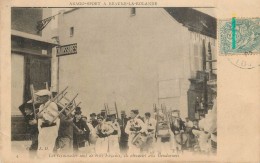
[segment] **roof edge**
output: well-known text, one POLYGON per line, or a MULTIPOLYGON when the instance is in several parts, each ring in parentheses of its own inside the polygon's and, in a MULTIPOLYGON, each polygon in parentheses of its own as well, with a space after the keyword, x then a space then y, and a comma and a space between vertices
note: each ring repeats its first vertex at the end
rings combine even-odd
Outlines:
POLYGON ((43 37, 31 34, 30 34, 23 32, 15 30, 11 30, 11 35, 14 36, 26 38, 28 39, 37 41, 45 43, 55 45, 59 45, 55 43, 53 43, 53 41, 48 39, 44 39, 43 37))

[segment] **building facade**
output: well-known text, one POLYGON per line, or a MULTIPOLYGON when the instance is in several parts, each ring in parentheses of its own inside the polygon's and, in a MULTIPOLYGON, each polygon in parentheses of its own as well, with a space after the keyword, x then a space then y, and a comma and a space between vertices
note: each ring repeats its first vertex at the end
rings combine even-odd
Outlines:
POLYGON ((36 8, 15 8, 15 7, 11 9, 11 68, 12 66, 11 75, 11 80, 12 84, 11 93, 11 99, 12 131, 12 140, 27 139, 27 126, 23 123, 24 121, 23 117, 18 107, 23 103, 31 99, 30 84, 33 84, 36 90, 39 89, 43 89, 45 86, 44 82, 48 82, 49 86, 51 85, 51 60, 53 48, 55 45, 49 36, 47 32, 51 30, 48 26, 44 31, 37 31, 37 23, 52 14, 50 9, 36 8))
MULTIPOLYGON (((58 38, 60 45, 65 45, 77 43, 77 54, 69 55, 58 57, 54 57, 52 62, 57 68, 52 70, 52 86, 60 90, 68 86, 74 94, 79 93, 79 98, 82 103, 81 107, 84 114, 88 114, 94 112, 100 112, 104 107, 104 102, 110 106, 116 102, 119 110, 124 110, 128 113, 133 108, 139 109, 142 114, 147 111, 152 111, 154 103, 158 106, 162 104, 168 108, 180 110, 182 118, 188 116, 189 109, 188 100, 188 91, 190 87, 190 83, 189 79, 196 77, 198 71, 205 69, 203 65, 203 49, 205 44, 206 56, 208 58, 215 59, 216 55, 215 49, 216 33, 216 20, 212 17, 190 8, 84 8, 61 11, 58 20, 58 30, 56 38, 58 38), (210 43, 211 56, 207 53, 210 43)), ((207 63, 206 67, 208 70, 209 66, 207 63)))

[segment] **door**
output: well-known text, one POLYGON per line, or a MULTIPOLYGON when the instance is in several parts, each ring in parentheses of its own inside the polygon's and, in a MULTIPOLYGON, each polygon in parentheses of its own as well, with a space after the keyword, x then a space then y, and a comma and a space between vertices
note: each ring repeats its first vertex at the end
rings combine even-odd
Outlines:
POLYGON ((45 86, 45 82, 48 82, 49 87, 51 84, 51 58, 45 57, 31 56, 29 55, 25 57, 25 78, 24 97, 24 101, 27 101, 31 99, 30 88, 30 84, 33 84, 35 90, 43 89, 47 88, 45 86))
POLYGON ((27 125, 24 121, 24 117, 21 114, 18 108, 22 103, 27 101, 31 99, 30 88, 30 84, 34 85, 35 89, 45 89, 45 81, 50 85, 51 77, 51 60, 50 58, 34 56, 26 55, 25 56, 21 55, 12 55, 12 104, 13 108, 12 112, 14 112, 11 120, 12 124, 11 128, 12 134, 12 140, 29 140, 30 136, 27 129, 27 125))

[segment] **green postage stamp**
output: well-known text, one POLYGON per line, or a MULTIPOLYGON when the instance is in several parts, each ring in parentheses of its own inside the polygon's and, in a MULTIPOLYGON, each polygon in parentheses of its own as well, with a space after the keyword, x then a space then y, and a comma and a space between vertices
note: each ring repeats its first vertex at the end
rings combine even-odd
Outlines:
POLYGON ((233 17, 232 19, 226 20, 219 20, 218 24, 219 40, 219 48, 221 54, 230 55, 235 54, 239 54, 252 55, 260 52, 260 18, 252 18, 248 19, 244 18, 237 18, 233 17))

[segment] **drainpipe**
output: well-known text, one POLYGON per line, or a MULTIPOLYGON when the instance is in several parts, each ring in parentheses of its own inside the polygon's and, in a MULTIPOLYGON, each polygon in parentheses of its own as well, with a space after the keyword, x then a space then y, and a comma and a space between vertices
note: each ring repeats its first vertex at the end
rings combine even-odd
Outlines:
MULTIPOLYGON (((58 24, 57 28, 58 30, 58 34, 57 38, 58 36, 59 46, 60 44, 60 37, 62 34, 61 32, 60 34, 62 27, 63 29, 64 15, 65 10, 61 10, 60 12, 59 10, 58 20, 58 24)), ((60 89, 59 84, 59 80, 60 74, 59 76, 60 72, 59 74, 60 70, 60 65, 59 67, 60 63, 60 59, 61 58, 57 57, 57 91, 59 92, 60 89)))

